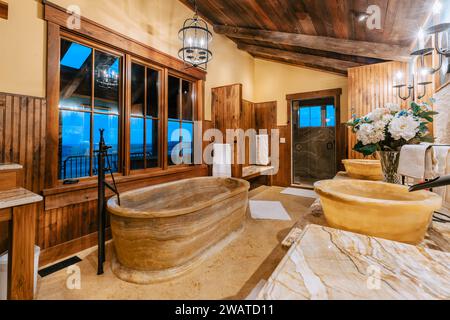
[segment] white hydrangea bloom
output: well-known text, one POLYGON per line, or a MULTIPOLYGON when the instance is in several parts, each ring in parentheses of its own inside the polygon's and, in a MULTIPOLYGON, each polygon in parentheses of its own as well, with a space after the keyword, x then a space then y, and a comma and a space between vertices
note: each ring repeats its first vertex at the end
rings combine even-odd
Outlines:
POLYGON ((397 113, 397 112, 401 111, 401 106, 399 104, 395 103, 387 103, 385 107, 387 109, 391 112, 393 113, 397 113))
POLYGON ((381 120, 386 114, 389 114, 389 110, 385 108, 376 108, 365 117, 369 119, 367 120, 373 121, 373 122, 381 120))
POLYGON ((368 123, 360 125, 359 129, 357 132, 357 139, 363 143, 363 145, 375 144, 385 139, 384 125, 380 127, 380 126, 377 122, 374 126, 374 124, 366 124, 368 123))
POLYGON ((412 139, 416 136, 419 131, 420 123, 415 117, 410 115, 406 116, 396 117, 389 123, 389 131, 392 136, 395 140, 399 140, 402 138, 408 141, 412 139))

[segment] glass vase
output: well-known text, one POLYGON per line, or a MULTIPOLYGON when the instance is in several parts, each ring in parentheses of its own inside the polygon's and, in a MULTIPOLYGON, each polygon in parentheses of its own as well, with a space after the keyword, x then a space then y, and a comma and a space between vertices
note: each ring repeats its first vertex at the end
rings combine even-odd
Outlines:
POLYGON ((385 182, 395 184, 400 184, 401 180, 397 172, 398 172, 400 153, 399 151, 379 151, 378 153, 380 158, 385 182))

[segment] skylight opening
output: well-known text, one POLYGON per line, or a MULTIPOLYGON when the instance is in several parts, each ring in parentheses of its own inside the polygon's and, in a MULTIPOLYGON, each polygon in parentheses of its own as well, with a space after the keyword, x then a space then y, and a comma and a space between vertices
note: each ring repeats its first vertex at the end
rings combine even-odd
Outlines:
POLYGON ((61 61, 61 65, 72 68, 76 69, 80 69, 91 55, 92 53, 92 49, 76 43, 72 43, 70 47, 65 55, 61 61))

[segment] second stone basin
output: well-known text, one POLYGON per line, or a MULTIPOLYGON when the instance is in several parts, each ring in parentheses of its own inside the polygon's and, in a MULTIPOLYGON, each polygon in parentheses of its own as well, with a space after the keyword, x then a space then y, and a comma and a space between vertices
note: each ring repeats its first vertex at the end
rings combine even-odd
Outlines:
POLYGON ((381 182, 357 180, 326 180, 315 183, 315 191, 319 194, 326 220, 331 227, 366 235, 412 244, 418 244, 423 241, 434 212, 442 207, 442 198, 434 193, 423 191, 409 193, 407 187, 381 182))
POLYGON ((351 178, 356 179, 377 181, 381 181, 384 179, 380 160, 373 160, 351 159, 341 160, 344 165, 347 173, 351 178))

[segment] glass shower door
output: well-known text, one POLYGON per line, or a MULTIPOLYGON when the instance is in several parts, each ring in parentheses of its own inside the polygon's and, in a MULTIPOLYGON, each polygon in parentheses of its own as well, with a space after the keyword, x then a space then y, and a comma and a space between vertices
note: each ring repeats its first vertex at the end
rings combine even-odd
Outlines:
POLYGON ((314 182, 321 180, 333 178, 337 174, 336 159, 336 112, 333 99, 321 99, 314 101, 295 101, 293 104, 293 130, 292 134, 293 138, 293 180, 294 184, 308 186, 312 186, 314 182))

